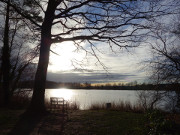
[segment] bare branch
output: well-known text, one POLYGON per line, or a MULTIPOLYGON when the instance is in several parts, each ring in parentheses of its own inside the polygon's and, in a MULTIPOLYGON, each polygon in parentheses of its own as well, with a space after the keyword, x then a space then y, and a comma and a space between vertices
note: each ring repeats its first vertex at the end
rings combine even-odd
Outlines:
POLYGON ((40 28, 41 28, 41 25, 36 22, 37 21, 33 19, 32 16, 31 16, 21 8, 17 6, 17 5, 7 1, 8 0, 0 0, 2 2, 9 4, 9 6, 10 6, 19 14, 23 17, 29 20, 30 21, 36 26, 40 28))

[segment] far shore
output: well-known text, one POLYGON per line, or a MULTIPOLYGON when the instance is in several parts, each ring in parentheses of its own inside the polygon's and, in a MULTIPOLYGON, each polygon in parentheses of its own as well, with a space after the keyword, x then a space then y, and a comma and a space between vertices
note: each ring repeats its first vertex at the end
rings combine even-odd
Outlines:
MULTIPOLYGON (((112 89, 114 88, 110 89, 104 89, 90 88, 70 88, 62 87, 58 87, 56 88, 46 88, 46 90, 49 89, 54 89, 65 90, 63 89, 72 90, 84 90, 88 91, 95 90, 100 91, 105 90, 109 91, 113 90, 122 91, 176 91, 174 90, 167 90, 163 89, 159 90, 153 89, 112 89)), ((33 88, 22 88, 18 89, 18 90, 22 91, 20 90, 25 91, 23 90, 29 91, 33 91, 33 88)))
MULTIPOLYGON (((144 83, 142 84, 138 84, 137 82, 125 83, 127 84, 121 83, 108 83, 98 84, 84 83, 66 82, 67 83, 47 81, 46 84, 46 89, 76 89, 81 90, 79 89, 86 90, 161 90, 176 91, 180 86, 180 84, 148 84, 144 83)), ((18 84, 18 88, 23 89, 32 89, 33 87, 33 81, 24 81, 26 82, 21 82, 18 84)))

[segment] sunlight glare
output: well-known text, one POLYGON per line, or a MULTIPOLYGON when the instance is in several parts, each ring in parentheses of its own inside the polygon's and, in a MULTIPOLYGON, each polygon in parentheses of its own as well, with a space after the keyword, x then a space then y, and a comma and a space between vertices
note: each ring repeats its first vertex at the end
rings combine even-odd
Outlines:
POLYGON ((80 53, 75 52, 76 48, 74 44, 73 43, 73 42, 68 41, 70 42, 64 42, 60 44, 56 44, 52 49, 54 52, 58 54, 58 55, 55 54, 51 52, 50 57, 50 63, 48 69, 49 70, 53 72, 61 71, 65 71, 74 69, 74 67, 72 65, 72 61, 75 60, 75 59, 80 61, 81 60, 85 57, 84 56, 82 52, 81 53, 79 52, 80 53))
POLYGON ((50 93, 51 97, 62 97, 66 100, 70 100, 74 94, 72 90, 67 89, 63 88, 65 89, 53 89, 50 93))

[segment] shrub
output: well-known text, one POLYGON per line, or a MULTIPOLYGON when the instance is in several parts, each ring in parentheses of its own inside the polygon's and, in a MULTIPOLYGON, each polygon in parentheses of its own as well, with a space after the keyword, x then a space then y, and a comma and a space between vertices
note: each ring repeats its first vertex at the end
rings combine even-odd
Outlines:
POLYGON ((159 110, 149 110, 146 112, 146 116, 148 121, 147 127, 148 125, 149 130, 148 135, 165 135, 171 133, 172 135, 173 131, 174 123, 170 120, 166 118, 166 114, 162 112, 159 110))
POLYGON ((11 107, 9 108, 19 109, 23 109, 27 108, 30 102, 31 97, 30 99, 31 91, 19 91, 15 93, 14 93, 12 97, 11 96, 11 101, 9 106, 11 107))

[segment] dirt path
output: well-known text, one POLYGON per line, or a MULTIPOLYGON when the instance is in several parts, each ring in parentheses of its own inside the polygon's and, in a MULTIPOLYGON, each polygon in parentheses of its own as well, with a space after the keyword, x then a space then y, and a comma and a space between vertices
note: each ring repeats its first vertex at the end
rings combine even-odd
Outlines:
POLYGON ((59 113, 52 113, 48 115, 42 118, 42 119, 36 127, 32 132, 30 135, 61 135, 64 125, 65 121, 66 123, 67 118, 68 117, 64 115, 59 113))
MULTIPOLYGON (((14 127, 9 133, 8 135, 61 135, 64 125, 67 120, 67 116, 61 113, 50 113, 43 116, 41 115, 38 116, 36 115, 30 116, 32 115, 26 116, 22 116, 14 127)), ((1 132, 0 134, 1 135, 1 132)))

